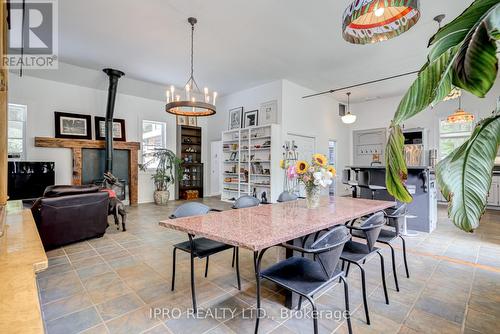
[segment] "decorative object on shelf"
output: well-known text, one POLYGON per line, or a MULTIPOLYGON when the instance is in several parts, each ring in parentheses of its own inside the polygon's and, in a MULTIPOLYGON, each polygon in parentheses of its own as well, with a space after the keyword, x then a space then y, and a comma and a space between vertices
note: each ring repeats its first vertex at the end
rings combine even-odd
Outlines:
POLYGON ((469 113, 462 109, 462 99, 460 94, 459 99, 459 106, 457 110, 451 115, 450 114, 447 118, 447 122, 450 123, 460 123, 471 122, 475 120, 475 116, 473 114, 469 113))
POLYGON ((237 107, 239 108, 234 108, 229 110, 229 130, 237 129, 242 128, 242 127, 243 107, 237 107))
POLYGON ((253 126, 257 126, 258 124, 258 115, 259 111, 257 110, 252 110, 254 111, 249 111, 245 112, 244 121, 244 128, 247 128, 253 126))
POLYGON ((191 126, 196 127, 197 125, 197 117, 195 117, 191 116, 193 117, 188 117, 188 125, 191 126))
POLYGON ((350 98, 351 92, 348 92, 346 93, 347 97, 347 113, 341 117, 343 123, 348 124, 352 124, 356 122, 358 116, 351 114, 350 105, 350 98))
POLYGON ((152 164, 157 162, 156 170, 152 176, 155 185, 154 200, 157 205, 166 205, 170 198, 169 186, 174 184, 176 176, 180 178, 180 166, 181 160, 171 150, 165 149, 157 149, 149 155, 155 159, 148 160, 148 163, 142 165, 141 169, 145 171, 150 167, 153 167, 152 164))
MULTIPOLYGON (((113 141, 126 141, 125 124, 125 119, 113 119, 113 141)), ((95 132, 96 140, 104 140, 106 135, 105 124, 106 126, 105 118, 97 116, 94 118, 95 126, 95 132)))
POLYGON ((187 117, 185 116, 179 116, 175 117, 177 118, 177 125, 187 125, 187 117))
POLYGON ((277 108, 278 104, 277 100, 273 100, 273 101, 266 102, 261 104, 259 111, 259 116, 261 124, 262 125, 272 124, 278 122, 277 112, 277 108))
POLYGON ((288 171, 287 169, 288 178, 292 180, 297 180, 304 184, 306 192, 306 199, 307 207, 311 209, 319 207, 321 189, 329 187, 332 183, 332 180, 336 173, 335 167, 327 165, 328 161, 325 155, 319 154, 314 154, 309 164, 307 161, 301 160, 297 161, 294 165, 289 166, 288 171))
POLYGON ((185 92, 183 97, 176 93, 174 85, 170 89, 166 91, 166 97, 167 101, 166 108, 166 112, 176 115, 183 116, 198 117, 211 116, 216 113, 216 105, 217 92, 213 92, 213 97, 211 101, 208 88, 204 88, 203 92, 200 90, 194 77, 194 29, 198 19, 191 17, 187 19, 191 27, 191 74, 185 86, 185 92))
POLYGON ((398 36, 412 28, 418 21, 421 15, 420 10, 420 0, 354 0, 344 12, 343 17, 343 36, 346 41, 355 44, 364 44, 381 42, 398 36))
POLYGON ((87 115, 77 114, 61 112, 54 112, 55 118, 55 138, 78 139, 85 139, 92 140, 91 121, 91 116, 87 115))

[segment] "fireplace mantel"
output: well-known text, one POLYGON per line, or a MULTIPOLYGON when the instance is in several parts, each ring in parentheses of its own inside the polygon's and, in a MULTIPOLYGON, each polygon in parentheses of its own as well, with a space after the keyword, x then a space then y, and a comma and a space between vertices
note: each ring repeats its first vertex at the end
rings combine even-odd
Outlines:
MULTIPOLYGON (((81 185, 82 181, 82 149, 105 149, 105 141, 90 140, 65 139, 45 137, 35 137, 35 147, 54 148, 62 148, 71 149, 73 154, 73 185, 81 185)), ((130 151, 129 179, 130 179, 129 189, 130 193, 130 204, 135 206, 138 202, 138 151, 140 148, 140 143, 136 142, 126 142, 114 141, 113 144, 114 149, 121 150, 126 150, 130 151)))

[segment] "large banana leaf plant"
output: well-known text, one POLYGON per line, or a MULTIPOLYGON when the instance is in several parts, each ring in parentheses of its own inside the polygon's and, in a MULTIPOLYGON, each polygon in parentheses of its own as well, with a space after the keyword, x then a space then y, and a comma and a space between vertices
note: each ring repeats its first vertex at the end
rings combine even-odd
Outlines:
MULTIPOLYGON (((413 200, 404 183, 408 173, 403 152, 404 148, 404 136, 401 129, 403 122, 426 109, 440 102, 456 87, 462 89, 482 98, 491 90, 497 77, 498 67, 497 44, 500 39, 500 0, 476 0, 458 17, 438 31, 431 39, 429 43, 430 50, 427 63, 423 66, 416 79, 401 101, 391 124, 386 156, 386 183, 388 190, 397 200, 408 203, 413 200)), ((500 144, 500 110, 496 110, 490 117, 479 122, 470 138, 460 147, 439 163, 436 169, 437 180, 443 194, 449 203, 448 212, 449 216, 456 226, 465 231, 471 232, 477 227, 486 207, 488 192, 491 186, 495 156, 500 144)))

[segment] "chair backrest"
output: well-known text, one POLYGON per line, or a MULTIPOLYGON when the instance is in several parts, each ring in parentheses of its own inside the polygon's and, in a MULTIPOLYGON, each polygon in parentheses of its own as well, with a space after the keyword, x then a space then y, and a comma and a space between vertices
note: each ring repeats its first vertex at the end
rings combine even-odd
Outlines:
POLYGON ((387 225, 395 228, 395 231, 398 235, 401 231, 401 230, 403 223, 404 216, 406 216, 408 212, 408 208, 406 203, 404 203, 398 207, 394 209, 390 209, 386 210, 387 221, 387 225))
POLYGON ((286 191, 282 193, 278 196, 277 202, 289 202, 298 200, 298 196, 287 191, 286 191))
POLYGON ((184 204, 183 204, 175 209, 175 210, 170 217, 170 219, 174 219, 179 218, 194 216, 207 214, 210 210, 211 209, 207 206, 203 204, 196 202, 189 202, 184 204))
POLYGON ((351 170, 349 169, 344 169, 342 172, 342 183, 347 185, 348 184, 350 180, 351 170))
POLYGON ((370 172, 368 171, 359 171, 358 174, 358 185, 361 187, 368 187, 370 183, 370 172))
POLYGON ((332 278, 340 258, 345 243, 350 240, 351 236, 348 229, 343 225, 341 226, 337 226, 321 236, 320 238, 311 245, 311 249, 322 249, 322 251, 314 255, 319 261, 326 275, 330 278, 332 278))
POLYGON ((365 234, 367 242, 368 249, 370 252, 373 250, 375 243, 376 243, 382 228, 385 223, 385 217, 384 212, 379 212, 374 214, 368 218, 360 224, 360 229, 362 229, 365 234))
POLYGON ((240 209, 244 208, 255 207, 260 205, 260 201, 256 198, 252 196, 246 195, 242 196, 236 200, 232 207, 234 209, 240 209))

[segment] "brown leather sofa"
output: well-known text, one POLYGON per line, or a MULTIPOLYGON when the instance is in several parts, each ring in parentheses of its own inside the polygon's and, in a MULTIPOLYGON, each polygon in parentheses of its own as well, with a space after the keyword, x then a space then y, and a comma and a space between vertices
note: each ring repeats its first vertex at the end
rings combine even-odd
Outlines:
POLYGON ((108 224, 107 220, 108 214, 109 196, 107 192, 101 192, 98 186, 51 186, 46 188, 43 197, 38 199, 31 208, 43 245, 46 250, 52 249, 72 243, 96 237, 100 237, 104 234, 108 224))

